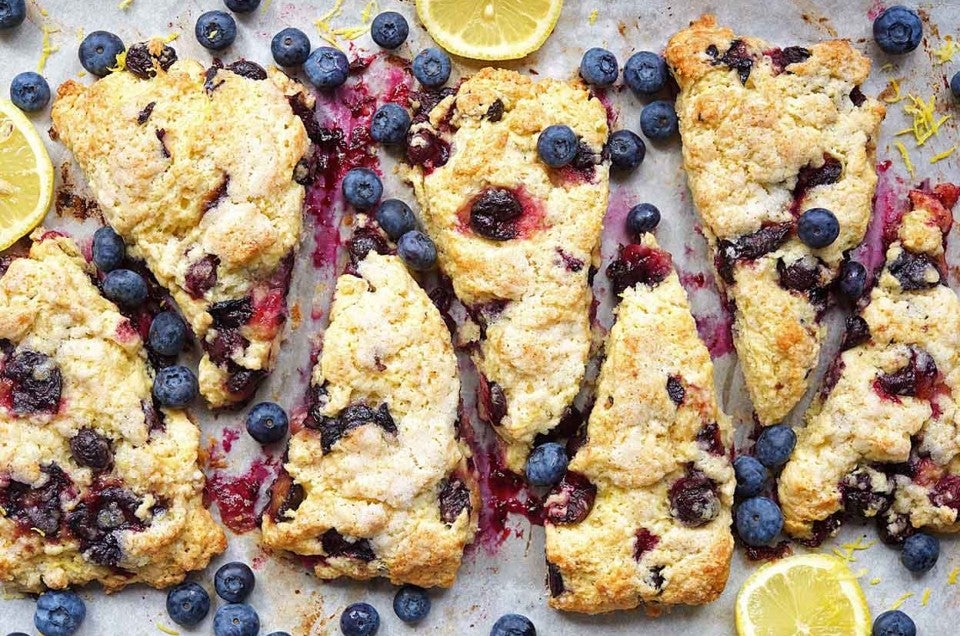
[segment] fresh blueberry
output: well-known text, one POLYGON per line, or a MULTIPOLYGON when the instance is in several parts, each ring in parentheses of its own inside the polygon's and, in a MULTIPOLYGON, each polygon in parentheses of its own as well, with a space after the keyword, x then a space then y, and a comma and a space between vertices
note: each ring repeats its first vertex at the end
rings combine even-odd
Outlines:
POLYGON ((960 99, 960 72, 956 72, 952 77, 950 81, 950 87, 953 94, 954 98, 960 99))
POLYGON ((841 267, 839 275, 839 289, 844 296, 851 300, 858 300, 865 292, 867 274, 866 269, 861 263, 854 261, 845 261, 841 267))
POLYGON ((283 438, 287 433, 289 424, 288 417, 283 408, 272 402, 263 402, 254 406, 247 415, 246 422, 246 428, 249 434, 257 441, 262 444, 267 444, 275 442, 283 438))
POLYGON ((909 537, 904 541, 900 559, 902 564, 910 571, 916 573, 926 572, 932 568, 938 559, 940 551, 939 539, 924 533, 918 533, 909 537))
POLYGON ((783 522, 783 516, 778 504, 766 497, 753 497, 743 501, 736 510, 735 522, 737 531, 740 537, 748 546, 761 546, 770 544, 782 530, 783 522))
POLYGON ((646 150, 643 140, 631 130, 619 130, 609 136, 607 145, 612 167, 625 172, 633 171, 643 162, 646 150))
POLYGON ((94 31, 87 35, 81 43, 78 52, 80 63, 88 72, 99 77, 103 77, 111 73, 111 69, 116 68, 117 64, 117 56, 121 54, 125 48, 123 41, 115 34, 105 31, 94 31))
POLYGON ((185 582, 169 590, 166 601, 166 608, 171 620, 182 626, 193 626, 201 622, 208 614, 210 607, 210 598, 206 590, 196 582, 185 582))
POLYGON ((228 47, 235 41, 237 34, 237 27, 235 19, 229 14, 222 11, 210 11, 201 15, 196 22, 195 31, 196 38, 201 45, 210 50, 219 51, 228 47))
POLYGON ((319 47, 310 54, 304 65, 304 71, 309 81, 319 89, 331 89, 341 86, 347 79, 349 68, 349 63, 345 54, 341 51, 332 47, 319 47))
MULTIPOLYGON (((28 634, 21 632, 14 632, 7 635, 8 636, 29 636, 28 634)), ((0 0, 0 6, 2 6, 2 0, 0 0)))
POLYGON ((895 5, 886 9, 874 20, 873 27, 874 37, 879 47, 888 54, 903 54, 915 50, 920 43, 922 36, 922 23, 917 13, 909 8, 899 5, 895 5))
POLYGON ((412 70, 415 77, 425 88, 437 88, 445 84, 449 78, 452 66, 449 56, 439 48, 427 48, 418 53, 412 64, 412 70))
POLYGON ((143 304, 148 294, 148 289, 145 281, 141 275, 131 270, 123 269, 116 269, 107 273, 102 282, 104 296, 125 308, 136 308, 143 304))
POLYGON ((395 103, 385 103, 375 113, 371 121, 370 128, 371 137, 376 141, 385 144, 398 144, 404 141, 411 124, 411 119, 406 109, 395 103))
POLYGON ((839 222, 832 212, 824 208, 812 208, 803 212, 800 216, 797 223, 797 234, 800 240, 807 246, 815 249, 827 247, 837 239, 840 229, 839 222))
POLYGON ((350 604, 343 612, 340 618, 340 628, 344 636, 371 636, 378 631, 380 624, 380 618, 376 609, 372 606, 366 603, 360 603, 350 604))
POLYGON ((86 610, 84 602, 78 595, 71 591, 47 591, 40 595, 37 601, 34 617, 34 625, 44 636, 70 636, 77 632, 85 618, 86 610))
POLYGON ((775 468, 784 464, 789 458, 796 444, 796 433, 787 425, 780 424, 764 428, 756 441, 754 453, 758 461, 768 468, 775 468))
POLYGON ((199 391, 197 378, 191 370, 181 365, 166 367, 158 371, 154 380, 152 394, 159 404, 164 407, 175 408, 183 408, 192 402, 197 396, 199 391))
POLYGON ((871 634, 874 636, 916 636, 917 631, 914 621, 907 615, 899 610, 892 610, 881 613, 874 621, 871 634))
POLYGON ((393 603, 393 607, 396 615, 402 621, 409 624, 417 623, 423 620, 428 614, 431 608, 431 601, 426 591, 422 588, 412 585, 404 585, 396 592, 393 603))
POLYGON ((654 205, 647 203, 643 203, 635 206, 628 212, 626 223, 629 233, 638 239, 645 233, 653 231, 660 222, 661 216, 659 209, 654 205))
POLYGON ((653 140, 664 140, 676 135, 678 131, 678 120, 674 106, 670 101, 658 100, 646 105, 641 111, 640 124, 643 134, 653 140))
POLYGON ((741 455, 735 459, 733 463, 736 479, 736 488, 735 493, 739 498, 754 497, 760 494, 769 476, 768 469, 755 458, 751 456, 741 455))
POLYGON ((379 177, 373 170, 366 168, 352 168, 344 177, 342 183, 342 192, 347 202, 357 209, 363 211, 371 209, 379 200, 383 191, 383 186, 379 177))
POLYGON ((433 241, 423 233, 417 230, 413 230, 404 234, 397 242, 397 253, 411 269, 418 271, 427 271, 434 267, 437 257, 437 250, 433 241))
POLYGON ((151 349, 159 355, 168 356, 177 356, 183 349, 187 339, 187 327, 179 315, 173 311, 163 311, 156 315, 151 322, 148 333, 148 343, 151 349))
POLYGON ((564 445, 554 442, 548 442, 534 448, 530 454, 526 464, 526 475, 529 482, 536 486, 547 486, 559 483, 566 471, 568 463, 568 457, 564 445))
POLYGON ((33 112, 41 110, 48 104, 51 95, 50 88, 46 80, 40 75, 30 70, 16 75, 10 85, 10 100, 20 109, 27 112, 33 112))
POLYGON ((289 632, 277 631, 276 632, 272 632, 266 636, 290 636, 289 632))
POLYGON ((214 618, 214 636, 258 636, 260 628, 260 621, 257 613, 249 604, 232 603, 219 607, 214 618))
POLYGON ((537 149, 541 160, 550 167, 558 168, 569 164, 576 156, 578 148, 578 140, 572 129, 565 125, 551 125, 540 133, 537 143, 537 149))
POLYGON ((271 52, 276 63, 280 66, 290 67, 302 65, 310 55, 310 44, 309 37, 299 29, 290 27, 282 30, 275 35, 271 43, 271 52))
POLYGON ((11 29, 18 26, 24 21, 26 14, 25 0, 0 0, 0 30, 11 29))
POLYGON ((217 570, 214 581, 216 592, 220 597, 230 603, 239 603, 248 597, 255 586, 255 577, 253 571, 245 564, 241 562, 231 562, 222 566, 217 570))
POLYGON ((397 199, 388 199, 381 202, 376 213, 376 219, 379 225, 392 241, 397 241, 400 237, 416 228, 416 221, 414 213, 406 203, 397 199))
POLYGON ((228 9, 237 13, 249 13, 254 11, 259 7, 261 0, 225 0, 225 3, 228 9))
POLYGON ((371 25, 371 34, 372 38, 377 45, 386 49, 395 49, 402 45, 407 38, 409 33, 409 27, 405 18, 397 12, 388 11, 381 13, 375 17, 371 25))
POLYGON ((517 614, 507 614, 500 617, 494 624, 490 632, 490 636, 536 636, 536 629, 534 625, 527 617, 517 614))
POLYGON ((125 245, 123 240, 112 228, 105 226, 96 230, 93 237, 92 252, 92 259, 95 266, 102 272, 109 272, 120 267, 125 256, 125 245))
POLYGON ((582 58, 580 65, 580 74, 583 80, 588 84, 600 87, 606 87, 612 85, 616 80, 619 74, 618 62, 614 54, 603 48, 595 47, 586 51, 582 58))
POLYGON ((647 51, 641 51, 631 56, 624 67, 624 82, 637 96, 646 96, 656 93, 665 87, 668 79, 668 71, 667 66, 663 58, 655 53, 647 51))

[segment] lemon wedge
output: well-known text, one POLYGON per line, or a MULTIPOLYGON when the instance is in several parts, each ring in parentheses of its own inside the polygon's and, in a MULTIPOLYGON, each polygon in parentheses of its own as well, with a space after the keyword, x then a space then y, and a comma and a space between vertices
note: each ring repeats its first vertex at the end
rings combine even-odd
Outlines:
POLYGON ((35 227, 45 216, 53 198, 54 174, 52 162, 37 131, 29 119, 10 100, 0 99, 0 249, 7 248, 35 227))
POLYGON ((540 48, 554 29, 561 12, 563 0, 415 0, 418 16, 434 40, 442 47, 455 55, 480 60, 502 60, 519 59, 540 48))
POLYGON ((826 554, 808 554, 789 557, 762 566, 745 581, 738 594, 735 611, 737 632, 741 636, 869 636, 871 629, 871 618, 864 594, 855 576, 841 559, 826 554))

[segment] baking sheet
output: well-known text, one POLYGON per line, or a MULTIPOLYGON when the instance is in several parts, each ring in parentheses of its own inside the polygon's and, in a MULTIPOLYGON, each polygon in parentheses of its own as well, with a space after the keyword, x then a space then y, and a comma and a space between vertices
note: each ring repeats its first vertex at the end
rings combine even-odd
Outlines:
MULTIPOLYGON (((536 55, 504 66, 544 76, 572 77, 585 47, 605 46, 623 63, 634 50, 662 50, 668 37, 706 10, 717 13, 721 23, 785 46, 836 36, 847 37, 875 60, 873 75, 863 90, 876 95, 894 78, 904 90, 928 98, 936 93, 938 112, 956 112, 944 80, 960 68, 960 59, 938 66, 933 51, 944 44, 946 35, 960 36, 960 4, 950 0, 919 5, 927 25, 920 50, 896 60, 883 55, 871 41, 872 18, 882 6, 874 0, 767 0, 759 2, 568 0, 554 34, 536 55)), ((516 611, 531 617, 541 634, 622 634, 733 634, 733 603, 741 582, 755 568, 738 549, 727 589, 719 601, 703 608, 677 608, 653 619, 640 610, 595 617, 562 614, 546 607, 542 530, 519 517, 510 517, 508 537, 502 543, 488 528, 465 558, 457 584, 451 590, 432 592, 433 612, 417 633, 486 634, 499 615, 516 611)), ((645 162, 633 177, 613 181, 603 252, 606 262, 615 251, 625 213, 635 202, 650 201, 664 213, 657 238, 672 254, 689 293, 701 331, 715 357, 717 382, 724 408, 733 416, 741 436, 752 427, 751 412, 710 271, 705 241, 699 233, 680 167, 679 141, 649 145, 645 162)), ((123 10, 116 0, 29 0, 28 22, 12 33, 0 33, 0 84, 5 92, 16 72, 36 69, 44 48, 51 49, 43 72, 53 88, 82 71, 75 52, 84 33, 103 28, 117 33, 129 44, 152 36, 182 34, 173 44, 180 56, 209 61, 212 57, 193 38, 194 21, 204 10, 224 9, 220 1, 135 0, 123 10)), ((254 565, 258 583, 250 601, 260 613, 264 634, 281 629, 297 635, 336 633, 339 612, 349 603, 364 600, 379 608, 384 635, 413 633, 390 609, 394 588, 384 582, 320 582, 295 561, 265 554, 257 545, 258 531, 230 536, 229 551, 196 577, 213 595, 212 574, 218 565, 235 558, 254 565)), ((916 578, 899 565, 896 552, 879 544, 853 554, 850 567, 859 574, 873 614, 889 609, 903 594, 912 593, 902 604, 924 634, 954 634, 960 614, 960 586, 948 585, 948 574, 960 564, 960 544, 945 538, 940 560, 930 573, 916 578)), ((312 355, 323 327, 335 265, 317 265, 310 256, 328 254, 332 232, 311 216, 295 270, 291 301, 298 305, 288 326, 279 365, 256 399, 274 399, 290 410, 300 409, 312 355)), ((210 451, 207 473, 223 491, 239 486, 269 483, 280 449, 265 454, 242 430, 243 412, 215 415, 200 407, 194 409, 210 451)), ((165 614, 164 593, 138 586, 108 597, 92 586, 80 591, 89 608, 80 635, 113 634, 211 634, 213 611, 201 625, 189 631, 175 626, 165 614)), ((909 137, 902 138, 918 171, 911 179, 893 144, 893 133, 907 126, 899 104, 890 104, 877 158, 893 162, 879 183, 884 196, 902 196, 910 183, 923 179, 960 178, 958 156, 931 165, 930 157, 960 142, 955 118, 920 150, 909 137)), ((310 1, 265 0, 257 13, 239 17, 239 37, 223 58, 245 57, 267 65, 271 35, 285 26, 297 26, 309 34, 315 46, 321 42, 313 22, 333 8, 334 0, 310 1)), ((0 631, 32 631, 33 599, 0 600, 0 631)), ((411 37, 398 54, 408 58, 431 41, 415 19, 412 1, 380 0, 380 9, 398 10, 411 20, 411 37)), ((613 90, 607 94, 620 126, 638 130, 640 104, 629 91, 613 90)), ((51 212, 45 223, 86 240, 98 223, 51 212)), ((820 548, 827 551, 862 537, 864 546, 876 538, 872 526, 845 525, 840 535, 820 548)), ((381 155, 387 195, 414 201, 411 193, 392 173, 393 157, 381 155)), ((340 15, 330 19, 331 28, 360 25, 364 0, 347 0, 340 15)), ((58 177, 58 186, 86 197, 82 173, 70 168, 58 177)), ((953 238, 948 251, 952 286, 958 288, 960 257, 953 238)), ((347 109, 330 103, 323 110, 334 122, 353 124, 347 109)), ((830 313, 831 338, 822 358, 829 361, 836 350, 838 311, 830 313)), ((354 41, 351 56, 377 50, 367 34, 354 41)), ((63 147, 46 139, 56 166, 69 159, 63 147)), ((458 59, 455 74, 469 74, 480 66, 458 59)), ((49 128, 48 110, 33 119, 40 130, 49 128)), ((342 206, 334 195, 331 221, 337 222, 342 206)), ((487 432, 473 419, 481 444, 487 432)), ((378 82, 376 63, 370 72, 372 87, 378 82)))

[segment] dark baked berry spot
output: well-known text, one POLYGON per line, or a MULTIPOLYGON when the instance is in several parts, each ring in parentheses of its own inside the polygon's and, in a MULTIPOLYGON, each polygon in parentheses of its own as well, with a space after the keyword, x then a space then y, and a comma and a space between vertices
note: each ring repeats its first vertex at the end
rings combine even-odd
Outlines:
POLYGON ((547 521, 558 525, 575 524, 584 520, 592 509, 597 493, 596 487, 584 476, 576 472, 568 471, 559 484, 552 489, 545 501, 545 517, 547 521))
POLYGON ((144 421, 147 428, 148 432, 161 431, 165 429, 165 419, 163 413, 155 402, 151 401, 141 401, 141 409, 144 415, 144 421))
POLYGON ((236 74, 249 79, 258 81, 267 79, 267 73, 264 68, 252 61, 242 59, 232 63, 225 68, 236 74))
POLYGON ((745 84, 750 74, 754 61, 754 57, 750 52, 745 42, 741 40, 735 40, 731 42, 729 49, 721 55, 718 49, 714 44, 707 47, 706 52, 713 60, 714 65, 724 65, 737 71, 738 77, 742 84, 745 84))
POLYGON ((241 366, 235 363, 232 360, 227 362, 227 371, 228 375, 225 385, 233 400, 238 402, 242 402, 252 397, 257 387, 267 375, 267 371, 260 369, 249 369, 241 366))
POLYGON ((329 453, 334 445, 351 430, 367 424, 373 424, 379 426, 389 434, 397 434, 397 428, 386 404, 382 404, 376 410, 362 403, 348 405, 336 417, 322 416, 317 421, 310 417, 305 424, 310 428, 319 428, 321 439, 321 446, 325 454, 329 453))
POLYGON ((166 72, 177 60, 177 54, 172 47, 164 45, 159 55, 154 55, 149 51, 148 43, 142 42, 131 45, 127 50, 125 58, 125 69, 141 79, 148 79, 156 76, 156 67, 158 66, 166 72))
POLYGON ((142 109, 138 115, 137 121, 138 125, 144 125, 149 119, 151 115, 156 104, 155 100, 154 102, 149 103, 142 109))
POLYGON ((478 388, 478 413, 481 420, 493 426, 499 426, 504 418, 507 414, 507 400, 502 388, 499 384, 493 381, 489 381, 482 373, 479 377, 478 388))
POLYGON ((899 281, 901 288, 905 291, 919 290, 933 287, 941 283, 942 277, 935 261, 926 254, 917 254, 904 250, 897 257, 888 267, 891 274, 899 281))
POLYGON ((476 233, 489 239, 501 241, 516 238, 518 234, 518 230, 514 222, 520 217, 523 212, 522 204, 511 190, 500 188, 486 190, 475 198, 470 208, 470 227, 476 233))
POLYGON ((73 536, 79 539, 81 551, 88 560, 101 565, 117 566, 123 557, 120 536, 121 531, 142 531, 145 527, 144 522, 135 515, 142 502, 140 498, 129 490, 112 482, 96 482, 80 502, 67 516, 67 523, 73 536))
POLYGON ((228 174, 224 174, 218 186, 212 190, 204 197, 204 201, 201 207, 203 213, 205 214, 217 206, 226 195, 230 181, 230 177, 228 174))
POLYGON ((845 322, 845 331, 841 346, 844 351, 864 343, 870 339, 870 335, 869 326, 865 319, 857 315, 848 316, 845 322))
POLYGON ((658 592, 662 591, 666 580, 662 573, 666 566, 659 565, 650 568, 646 582, 658 592))
POLYGON ((206 255, 190 264, 185 275, 185 290, 194 298, 200 298, 209 290, 214 287, 218 279, 218 268, 220 261, 218 256, 210 254, 206 255))
POLYGON ((670 255, 662 250, 638 244, 630 244, 618 248, 618 256, 607 268, 606 272, 615 293, 619 294, 629 288, 641 283, 650 286, 655 286, 664 280, 670 273, 672 269, 672 261, 670 255))
POLYGON ((328 557, 343 557, 356 559, 365 562, 373 561, 376 557, 372 547, 368 539, 364 538, 360 538, 353 541, 349 541, 335 529, 331 528, 325 532, 321 537, 321 543, 324 551, 328 557))
POLYGON ((798 201, 804 198, 808 191, 815 187, 836 183, 842 175, 843 167, 840 160, 826 153, 822 156, 824 160, 821 166, 807 165, 799 171, 796 184, 793 191, 793 198, 798 201))
POLYGON ((410 164, 422 166, 424 170, 428 174, 437 168, 444 166, 448 161, 450 156, 450 144, 430 131, 421 129, 410 134, 408 138, 406 153, 407 160, 410 164))
POLYGON ((561 247, 557 247, 556 250, 560 260, 560 262, 566 270, 575 273, 579 272, 583 269, 584 263, 581 259, 576 258, 564 251, 561 247))
POLYGON ((652 550, 658 545, 660 540, 657 535, 644 528, 637 529, 633 553, 634 559, 639 562, 644 554, 652 550))
POLYGON ((898 513, 889 514, 877 517, 877 527, 878 535, 882 542, 889 545, 901 545, 908 537, 913 535, 916 531, 909 519, 909 515, 898 513))
POLYGON ((252 301, 250 297, 228 300, 218 302, 211 305, 208 311, 212 319, 212 326, 218 330, 227 329, 236 329, 248 323, 253 313, 252 301))
POLYGON ((791 230, 791 224, 785 223, 765 226, 753 233, 741 236, 732 241, 724 239, 718 242, 716 267, 723 280, 728 284, 734 284, 733 269, 733 264, 738 261, 748 261, 755 260, 766 254, 778 249, 786 240, 791 230))
POLYGON ((27 415, 45 413, 54 413, 59 409, 62 387, 62 376, 59 368, 52 358, 42 353, 30 350, 19 350, 8 355, 4 361, 0 374, 0 395, 7 393, 9 402, 13 412, 19 415, 27 415))
POLYGON ((565 590, 564 582, 559 568, 554 564, 548 561, 547 562, 547 581, 549 590, 551 597, 556 597, 561 595, 565 590))
POLYGON ((111 466, 113 459, 113 455, 110 440, 106 437, 89 428, 82 428, 70 441, 71 455, 78 465, 86 466, 99 471, 105 470, 111 466))
POLYGON ((776 73, 782 73, 789 65, 802 62, 808 59, 812 54, 810 50, 799 46, 792 46, 781 49, 777 48, 764 52, 771 60, 773 68, 776 73))
POLYGON ((929 399, 932 395, 939 377, 939 373, 935 362, 931 355, 922 349, 912 347, 909 361, 906 365, 894 372, 879 374, 875 382, 875 387, 884 394, 891 396, 908 396, 923 399, 929 399))
POLYGON ((701 427, 696 436, 696 440, 698 447, 712 455, 721 456, 725 454, 725 448, 721 436, 719 426, 716 422, 710 422, 701 427))
POLYGON ((882 490, 874 484, 870 472, 862 467, 844 476, 839 486, 845 511, 859 518, 873 517, 884 514, 889 508, 892 502, 892 486, 882 490))
POLYGON ((371 227, 363 227, 356 230, 348 243, 348 250, 352 263, 355 265, 361 262, 371 251, 380 254, 386 254, 390 251, 387 242, 377 230, 371 227))
POLYGON ((673 403, 678 406, 682 404, 685 397, 686 392, 680 377, 672 375, 667 378, 666 389, 668 394, 673 403))
POLYGON ((489 107, 485 116, 490 122, 500 122, 504 113, 504 104, 498 97, 489 107))
POLYGON ((40 469, 46 476, 46 480, 41 486, 34 488, 27 484, 11 480, 4 486, 0 488, 0 511, 5 517, 13 519, 24 531, 39 530, 46 537, 55 537, 60 530, 61 518, 61 500, 66 490, 72 486, 71 480, 57 464, 51 464, 40 469))
POLYGON ((855 86, 851 91, 850 95, 849 95, 852 102, 857 108, 861 106, 866 102, 866 97, 861 90, 859 86, 855 86))
POLYGON ((294 482, 291 476, 283 469, 272 485, 270 492, 270 502, 267 510, 274 522, 279 523, 285 521, 287 512, 296 511, 305 499, 305 492, 302 486, 294 482))
POLYGON ((936 506, 946 506, 954 509, 960 511, 960 475, 944 475, 933 487, 929 495, 929 500, 936 506))
POLYGON ((697 469, 690 469, 687 474, 674 482, 669 489, 669 497, 671 505, 671 514, 682 523, 690 527, 697 527, 708 523, 717 517, 720 511, 720 503, 715 482, 697 469))
POLYGON ((444 479, 441 483, 438 498, 441 519, 448 524, 453 524, 462 513, 466 510, 469 516, 471 507, 469 488, 459 478, 454 477, 444 479))
POLYGON ((807 292, 823 287, 825 276, 828 272, 819 260, 811 256, 794 261, 787 266, 782 258, 777 260, 777 269, 780 286, 786 289, 807 292))
POLYGON ((814 521, 812 525, 811 535, 805 539, 796 539, 797 542, 807 547, 814 548, 820 546, 828 537, 832 536, 841 525, 843 516, 843 512, 841 511, 824 519, 814 521))

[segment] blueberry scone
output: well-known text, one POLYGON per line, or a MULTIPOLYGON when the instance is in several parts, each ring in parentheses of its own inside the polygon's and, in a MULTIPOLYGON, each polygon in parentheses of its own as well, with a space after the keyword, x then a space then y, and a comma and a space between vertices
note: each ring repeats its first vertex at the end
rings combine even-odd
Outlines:
POLYGON ((687 298, 668 256, 648 233, 641 243, 625 246, 607 271, 620 300, 608 339, 594 406, 587 423, 586 440, 570 462, 566 476, 545 500, 546 549, 551 607, 590 613, 632 608, 642 604, 700 604, 712 601, 723 591, 728 576, 733 543, 730 530, 734 477, 727 450, 732 440, 730 421, 717 404, 710 355, 698 336, 687 298))
POLYGON ((270 505, 262 521, 263 540, 267 546, 314 558, 315 573, 322 579, 388 577, 392 582, 445 587, 453 583, 465 545, 473 540, 479 501, 458 438, 459 384, 456 359, 447 327, 437 309, 397 257, 371 252, 356 265, 356 273, 339 277, 320 358, 312 373, 309 412, 290 439, 283 472, 273 486, 270 505))
POLYGON ((181 581, 186 572, 201 569, 226 547, 224 534, 202 504, 203 475, 197 464, 200 433, 184 412, 156 407, 151 398, 152 379, 143 344, 134 326, 93 286, 91 273, 74 242, 55 232, 35 231, 29 256, 11 260, 0 280, 0 582, 13 590, 35 592, 98 581, 110 591, 139 581, 159 588, 181 581))
POLYGON ((883 538, 897 543, 919 526, 943 532, 960 532, 960 411, 960 299, 947 285, 943 242, 952 222, 951 208, 959 191, 952 186, 938 186, 934 191, 910 191, 910 209, 899 219, 886 220, 886 263, 860 312, 849 318, 842 352, 829 371, 821 394, 807 413, 807 426, 799 433, 797 445, 780 478, 779 493, 787 532, 794 536, 819 541, 837 525, 843 512, 860 517, 876 517, 883 538))
POLYGON ((293 253, 299 242, 304 188, 295 181, 295 172, 308 147, 307 133, 287 99, 303 99, 292 81, 275 69, 269 73, 253 63, 241 61, 224 68, 215 65, 207 70, 195 60, 178 60, 172 48, 154 41, 132 46, 126 53, 125 71, 113 73, 87 87, 70 80, 61 86, 52 111, 53 133, 72 151, 88 180, 108 223, 126 239, 132 257, 143 260, 159 282, 170 291, 205 349, 199 371, 200 391, 213 408, 233 405, 247 400, 274 363, 284 317, 293 253))
POLYGON ((869 220, 876 179, 874 164, 876 138, 885 110, 881 103, 864 95, 859 88, 869 75, 870 61, 844 40, 825 41, 806 48, 795 46, 780 49, 754 38, 735 36, 730 29, 716 26, 714 16, 706 15, 670 39, 664 55, 681 89, 677 104, 687 181, 713 251, 718 278, 734 314, 733 339, 758 420, 763 426, 781 421, 807 391, 809 373, 816 367, 825 332, 819 321, 827 300, 827 289, 836 274, 845 252, 861 243, 869 220), (796 220, 803 211, 817 207, 832 210, 840 224, 839 238, 825 248, 810 249, 796 237, 796 220))
POLYGON ((407 155, 412 167, 406 173, 420 204, 422 224, 438 246, 440 268, 451 278, 454 290, 474 319, 462 336, 476 343, 472 356, 480 375, 478 402, 481 415, 507 443, 507 465, 514 470, 522 467, 535 436, 553 429, 577 393, 585 371, 590 343, 591 270, 598 264, 600 235, 609 191, 608 165, 600 159, 608 131, 605 108, 580 84, 547 79, 537 82, 511 71, 487 68, 462 83, 459 90, 442 99, 409 133, 407 155), (539 133, 551 124, 567 124, 580 137, 578 154, 570 165, 554 170, 539 160, 536 147, 539 133))

